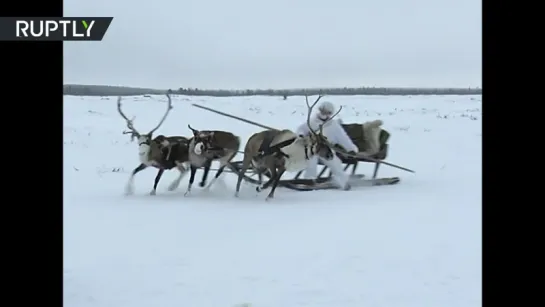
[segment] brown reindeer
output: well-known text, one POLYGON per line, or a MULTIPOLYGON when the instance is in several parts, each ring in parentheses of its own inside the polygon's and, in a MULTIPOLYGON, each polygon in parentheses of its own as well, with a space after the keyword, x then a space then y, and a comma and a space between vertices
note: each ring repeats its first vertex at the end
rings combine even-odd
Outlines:
POLYGON ((153 134, 163 123, 172 108, 171 96, 167 93, 168 104, 166 112, 157 125, 148 134, 141 134, 135 128, 133 123, 134 119, 130 120, 123 112, 121 106, 122 97, 118 97, 117 104, 117 110, 122 117, 127 123, 128 131, 124 131, 123 134, 131 134, 131 140, 137 139, 139 147, 139 156, 140 164, 132 171, 125 189, 125 195, 133 194, 134 188, 134 177, 136 174, 150 166, 158 168, 158 172, 155 178, 154 185, 150 194, 155 196, 157 186, 165 170, 169 170, 176 167, 180 172, 179 178, 170 185, 169 190, 174 190, 177 186, 176 182, 179 182, 185 171, 184 163, 188 161, 188 139, 181 136, 175 136, 167 137, 161 134, 153 139, 153 134))
MULTIPOLYGON (((237 183, 235 196, 238 196, 243 175, 250 166, 258 173, 260 183, 264 171, 269 171, 271 175, 269 180, 261 186, 255 188, 259 192, 272 186, 271 190, 266 199, 272 199, 281 177, 285 171, 291 171, 295 172, 306 168, 307 162, 312 156, 316 155, 327 160, 333 159, 334 153, 332 146, 323 135, 321 126, 318 132, 313 130, 310 124, 312 110, 322 96, 319 96, 313 104, 309 106, 308 97, 306 97, 306 102, 308 110, 307 123, 311 132, 309 136, 299 136, 290 130, 266 130, 253 134, 248 140, 245 147, 242 167, 239 173, 237 183)), ((336 116, 340 111, 336 112, 329 120, 336 116)))
POLYGON ((240 138, 232 133, 224 131, 210 130, 197 130, 188 125, 188 127, 193 133, 193 138, 190 139, 189 148, 190 177, 186 195, 190 194, 196 171, 200 167, 204 167, 204 172, 199 187, 205 187, 208 174, 210 170, 212 162, 216 160, 220 162, 220 166, 213 179, 206 188, 207 190, 214 183, 223 172, 225 168, 237 154, 240 147, 240 138))

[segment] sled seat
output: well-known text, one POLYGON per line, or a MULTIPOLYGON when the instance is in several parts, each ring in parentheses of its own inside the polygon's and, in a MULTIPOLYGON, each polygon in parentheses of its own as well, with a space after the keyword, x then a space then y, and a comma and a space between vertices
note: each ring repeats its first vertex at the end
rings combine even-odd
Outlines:
MULTIPOLYGON (((375 165, 372 179, 375 179, 378 173, 378 168, 379 170, 380 163, 375 162, 364 158, 352 158, 339 156, 342 162, 346 165, 344 169, 346 171, 351 165, 352 167, 351 174, 354 175, 357 169, 358 163, 374 163, 375 165)), ((388 144, 382 144, 379 152, 370 157, 377 160, 384 160, 387 158, 388 148, 388 144)), ((324 167, 320 174, 321 177, 328 167, 324 167)))

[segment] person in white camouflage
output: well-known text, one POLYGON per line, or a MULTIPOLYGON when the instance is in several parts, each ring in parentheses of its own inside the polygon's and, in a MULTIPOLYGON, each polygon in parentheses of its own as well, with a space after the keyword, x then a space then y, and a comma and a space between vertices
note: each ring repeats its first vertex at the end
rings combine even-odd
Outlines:
MULTIPOLYGON (((320 104, 317 112, 310 122, 311 128, 317 132, 323 124, 323 134, 331 144, 337 144, 349 152, 356 153, 358 152, 358 147, 354 144, 341 125, 341 120, 339 119, 327 121, 335 114, 335 106, 330 101, 325 101, 320 104)), ((350 186, 348 182, 349 176, 344 172, 341 161, 337 156, 332 160, 328 161, 318 158, 318 156, 314 156, 309 161, 304 176, 305 178, 315 180, 317 176, 317 167, 319 161, 331 169, 333 182, 342 190, 349 190, 350 186)), ((308 126, 307 122, 305 122, 296 129, 296 133, 300 135, 309 135, 311 132, 308 126)))

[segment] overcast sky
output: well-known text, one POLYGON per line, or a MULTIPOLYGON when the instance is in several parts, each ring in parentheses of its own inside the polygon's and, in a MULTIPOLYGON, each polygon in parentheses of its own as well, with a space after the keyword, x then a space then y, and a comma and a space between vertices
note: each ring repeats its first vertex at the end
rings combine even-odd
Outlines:
POLYGON ((193 87, 204 88, 292 88, 305 87, 384 86, 481 87, 482 29, 481 0, 91 0, 64 0, 64 15, 68 17, 103 16, 115 17, 102 42, 66 42, 64 50, 65 83, 99 84, 165 88, 193 87))

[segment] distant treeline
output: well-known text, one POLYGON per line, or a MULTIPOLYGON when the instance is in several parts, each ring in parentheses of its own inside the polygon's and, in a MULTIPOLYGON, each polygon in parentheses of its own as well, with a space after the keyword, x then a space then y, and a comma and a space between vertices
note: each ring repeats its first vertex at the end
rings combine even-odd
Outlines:
POLYGON ((282 96, 287 97, 292 96, 313 95, 317 95, 321 94, 326 95, 477 95, 482 94, 482 89, 478 88, 398 88, 376 87, 371 87, 351 88, 345 87, 343 88, 330 88, 308 89, 292 89, 276 90, 272 89, 242 90, 216 90, 185 88, 181 88, 174 92, 181 95, 196 96, 210 96, 219 97, 242 96, 282 96))
MULTIPOLYGON (((276 89, 234 90, 208 89, 186 88, 172 89, 175 94, 191 96, 234 97, 237 96, 278 96, 283 97, 307 95, 316 95, 320 94, 327 95, 478 95, 482 94, 482 89, 478 88, 400 88, 378 87, 367 87, 353 88, 346 87, 342 88, 295 89, 274 90, 276 89)), ((87 96, 109 96, 156 95, 166 93, 167 89, 155 89, 97 85, 78 85, 68 84, 63 87, 64 95, 87 96)))

